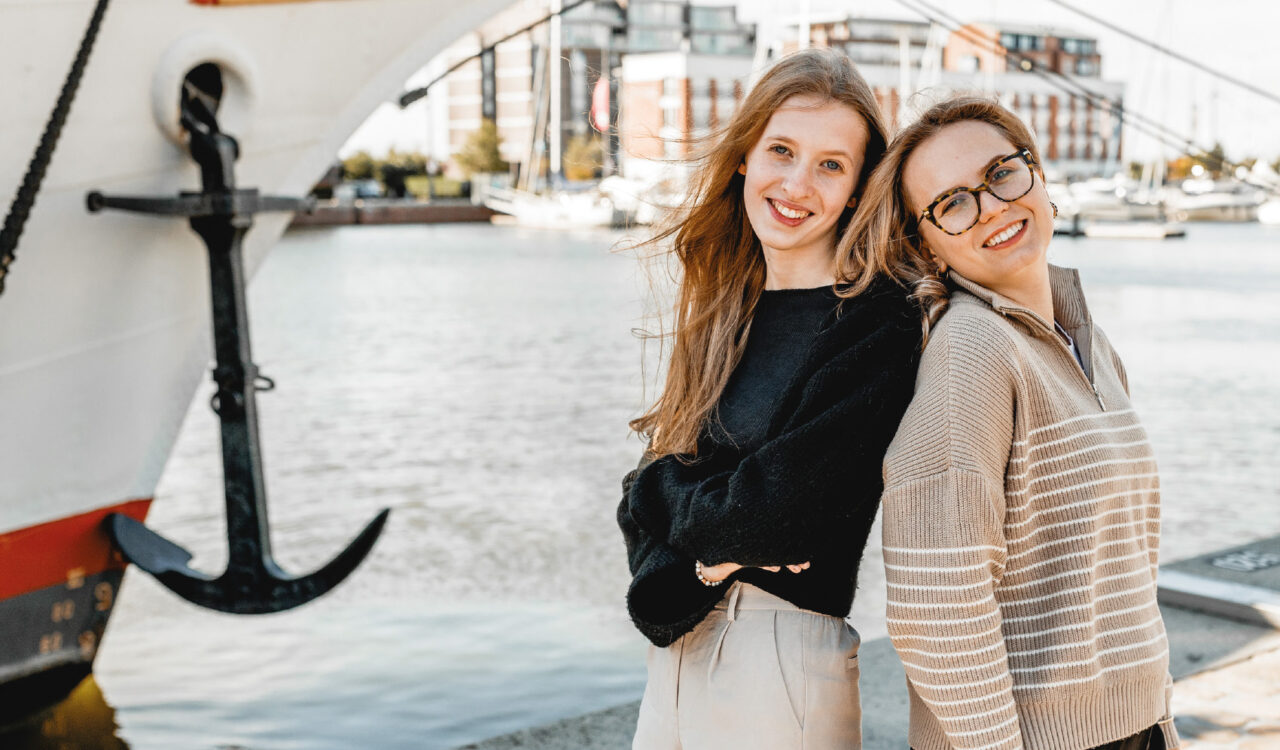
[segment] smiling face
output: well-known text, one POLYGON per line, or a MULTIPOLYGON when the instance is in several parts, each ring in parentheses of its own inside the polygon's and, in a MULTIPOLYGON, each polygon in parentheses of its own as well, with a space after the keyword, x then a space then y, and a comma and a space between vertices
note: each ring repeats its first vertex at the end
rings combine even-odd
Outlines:
POLYGON ((743 194, 747 216, 765 251, 766 260, 772 264, 782 257, 801 255, 829 260, 834 257, 836 226, 841 213, 855 204, 852 196, 861 172, 869 132, 863 119, 849 106, 808 96, 792 96, 772 114, 759 140, 748 153, 739 172, 745 176, 743 194))
MULTIPOLYGON (((1026 300, 1028 290, 1038 290, 1047 283, 1047 250, 1053 230, 1053 210, 1037 166, 1030 191, 1018 199, 1005 203, 986 190, 978 193, 979 215, 976 225, 958 235, 948 235, 927 219, 919 219, 919 232, 926 249, 940 265, 954 269, 963 277, 1015 300, 1026 300)), ((1001 176, 988 174, 993 163, 1019 150, 1000 130, 984 122, 962 121, 947 125, 919 145, 906 161, 902 175, 910 209, 916 217, 939 195, 955 187, 973 187, 1001 176)))

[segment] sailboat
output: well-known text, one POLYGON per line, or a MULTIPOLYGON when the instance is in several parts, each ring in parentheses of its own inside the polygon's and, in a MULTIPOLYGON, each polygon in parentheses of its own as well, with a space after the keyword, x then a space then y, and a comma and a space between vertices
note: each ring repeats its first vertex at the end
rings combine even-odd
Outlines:
MULTIPOLYGON (((548 43, 543 47, 534 64, 534 123, 519 180, 510 187, 473 183, 473 195, 487 207, 506 216, 519 225, 536 228, 557 229, 619 226, 627 222, 627 215, 616 207, 613 199, 596 189, 569 191, 563 189, 561 177, 563 169, 562 68, 561 0, 552 0, 548 17, 548 43), (547 175, 540 174, 539 165, 547 163, 547 175)), ((603 126, 608 127, 606 106, 603 126)))
MULTIPOLYGON (((15 0, 0 5, 0 87, 8 93, 0 158, 0 199, 8 212, 0 246, 0 421, 0 725, 60 699, 90 671, 128 562, 140 564, 180 595, 224 611, 256 612, 303 603, 340 581, 289 575, 275 567, 265 546, 251 565, 263 578, 238 582, 186 569, 180 544, 155 536, 143 525, 184 416, 224 329, 209 307, 224 296, 209 276, 215 245, 192 232, 196 216, 218 216, 233 230, 237 267, 226 288, 243 296, 243 286, 285 230, 297 202, 267 197, 303 195, 324 172, 345 140, 379 104, 393 97, 417 69, 510 0, 66 0, 15 0), (293 591, 272 603, 272 593, 254 590, 272 582, 293 591)), ((238 383, 217 357, 225 453, 228 413, 244 411, 244 401, 270 382, 251 366, 245 315, 231 327, 243 336, 238 383)), ((267 535, 260 458, 244 450, 254 503, 233 492, 228 464, 228 505, 259 511, 241 537, 231 537, 232 558, 267 535)), ((336 561, 349 572, 378 535, 373 523, 336 561)))

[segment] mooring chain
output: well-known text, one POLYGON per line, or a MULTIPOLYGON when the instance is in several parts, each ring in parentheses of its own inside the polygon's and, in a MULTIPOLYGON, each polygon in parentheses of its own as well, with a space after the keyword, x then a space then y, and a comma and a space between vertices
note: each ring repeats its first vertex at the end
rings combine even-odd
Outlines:
POLYGON ((95 10, 53 111, 0 231, 0 294, 3 293, 8 270, 14 260, 18 242, 36 199, 68 115, 102 22, 109 0, 98 0, 95 10))

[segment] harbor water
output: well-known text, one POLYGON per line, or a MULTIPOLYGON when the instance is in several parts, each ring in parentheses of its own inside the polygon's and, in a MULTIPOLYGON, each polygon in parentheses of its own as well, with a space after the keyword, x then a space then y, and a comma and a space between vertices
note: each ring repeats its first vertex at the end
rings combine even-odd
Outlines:
MULTIPOLYGON (((614 516, 621 475, 634 465, 642 447, 625 426, 645 400, 638 326, 650 284, 632 255, 612 251, 620 232, 559 233, 489 225, 369 226, 292 232, 272 251, 250 289, 255 358, 278 387, 259 398, 276 557, 290 572, 306 572, 325 562, 381 507, 393 509, 386 531, 368 561, 333 594, 298 610, 273 616, 237 618, 198 610, 130 569, 97 663, 97 681, 118 725, 115 741, 135 750, 443 749, 639 698, 645 643, 627 621, 623 599, 628 576, 614 516)), ((1185 239, 1161 242, 1056 238, 1051 260, 1080 268, 1093 315, 1126 361, 1133 398, 1155 444, 1164 491, 1163 559, 1177 560, 1280 532, 1280 229, 1253 225, 1191 225, 1185 239)), ((226 559, 217 430, 206 385, 196 397, 156 495, 149 525, 195 552, 195 567, 218 571, 226 559)), ((853 619, 866 640, 883 634, 883 584, 878 565, 866 564, 853 619)))

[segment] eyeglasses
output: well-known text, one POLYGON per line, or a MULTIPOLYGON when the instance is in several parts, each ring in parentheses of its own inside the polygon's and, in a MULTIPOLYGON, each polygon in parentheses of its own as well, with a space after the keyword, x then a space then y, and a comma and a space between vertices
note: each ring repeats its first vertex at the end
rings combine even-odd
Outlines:
POLYGON ((957 187, 940 194, 920 214, 920 219, 927 219, 946 234, 954 236, 962 234, 978 223, 981 212, 979 195, 983 190, 1004 202, 1012 202, 1026 195, 1035 183, 1031 166, 1036 163, 1029 150, 1021 149, 1016 153, 1003 157, 989 168, 985 175, 986 179, 981 185, 974 187, 957 187))

